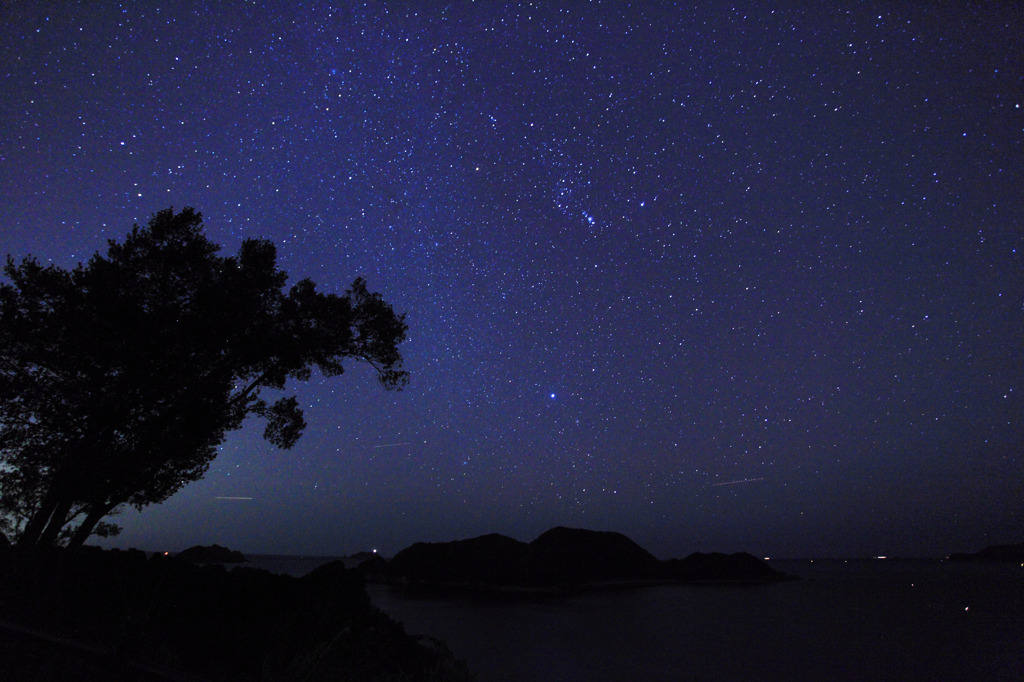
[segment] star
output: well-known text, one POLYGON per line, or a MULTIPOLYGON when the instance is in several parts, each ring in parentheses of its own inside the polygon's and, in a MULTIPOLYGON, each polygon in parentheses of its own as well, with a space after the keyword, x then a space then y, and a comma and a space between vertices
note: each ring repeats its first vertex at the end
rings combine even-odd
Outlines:
MULTIPOLYGON (((666 556, 689 550, 687 540, 720 532, 724 547, 781 554, 872 552, 879 535, 917 544, 901 552, 937 555, 1019 530, 1024 500, 1009 482, 1023 480, 1020 335, 1024 233, 1018 169, 1024 20, 1006 3, 902 3, 880 18, 866 7, 807 13, 794 6, 740 16, 720 2, 695 12, 684 3, 603 3, 581 14, 502 3, 456 3, 444 11, 416 13, 396 3, 370 3, 351 16, 298 12, 282 0, 254 4, 243 32, 229 11, 192 21, 189 3, 169 2, 158 22, 144 3, 90 3, 87 11, 46 12, 45 3, 20 3, 3 26, 0 127, 4 132, 2 253, 72 267, 163 208, 193 206, 203 213, 209 236, 229 253, 247 236, 271 240, 291 285, 308 276, 322 290, 341 292, 359 275, 407 318, 411 337, 401 350, 413 380, 403 392, 383 395, 352 363, 343 376, 297 382, 309 427, 291 452, 266 454, 258 427, 231 432, 205 478, 160 505, 117 517, 124 546, 162 547, 182 524, 173 510, 204 514, 212 490, 241 491, 280 510, 195 541, 245 545, 253 551, 331 554, 479 531, 527 538, 540 527, 574 523, 572 500, 582 467, 588 490, 619 490, 618 496, 585 496, 578 509, 666 556), (709 480, 745 483, 710 489, 725 498, 760 495, 767 509, 752 526, 750 508, 707 504, 709 480), (794 522, 797 508, 829 509, 833 519, 794 522), (987 501, 968 517, 948 498, 987 501), (850 539, 833 532, 837 519, 850 519, 850 539)), ((188 527, 217 527, 212 515, 188 527)))

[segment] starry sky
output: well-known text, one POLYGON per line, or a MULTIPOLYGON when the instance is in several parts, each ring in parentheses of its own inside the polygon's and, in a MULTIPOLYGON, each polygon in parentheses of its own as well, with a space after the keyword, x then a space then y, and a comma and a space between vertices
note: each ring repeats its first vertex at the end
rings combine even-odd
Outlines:
POLYGON ((347 3, 268 2, 5 2, 0 17, 0 251, 72 267, 168 205, 201 210, 209 237, 233 253, 247 236, 274 240, 283 270, 340 293, 359 275, 407 317, 411 336, 402 349, 412 382, 404 392, 384 392, 366 367, 296 385, 310 427, 294 450, 280 451, 262 441, 257 423, 228 436, 207 476, 160 505, 116 517, 125 532, 105 545, 174 550, 212 541, 252 553, 344 554, 374 547, 389 555, 415 541, 444 541, 497 532, 528 541, 556 524, 624 532, 663 559, 700 551, 745 551, 774 556, 941 555, 1024 539, 1024 164, 1024 8, 1013 2, 347 3))

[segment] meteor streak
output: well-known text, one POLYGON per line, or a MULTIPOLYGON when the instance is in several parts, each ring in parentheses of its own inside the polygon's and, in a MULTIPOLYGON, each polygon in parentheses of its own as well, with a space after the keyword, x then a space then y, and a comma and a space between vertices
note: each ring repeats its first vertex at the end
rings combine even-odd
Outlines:
POLYGON ((402 446, 403 445, 409 445, 413 443, 409 442, 399 442, 397 443, 385 444, 373 446, 374 449, 402 446))
POLYGON ((711 484, 713 487, 731 485, 752 482, 761 481, 765 480, 762 476, 757 478, 748 478, 730 481, 711 484))
POLYGON ((224 500, 253 500, 253 497, 233 496, 215 496, 214 500, 215 499, 224 500))

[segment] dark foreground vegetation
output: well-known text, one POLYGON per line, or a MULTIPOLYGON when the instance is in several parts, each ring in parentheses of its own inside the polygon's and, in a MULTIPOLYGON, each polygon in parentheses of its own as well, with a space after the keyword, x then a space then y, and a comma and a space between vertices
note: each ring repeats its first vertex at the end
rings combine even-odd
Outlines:
POLYGON ((239 566, 229 572, 221 565, 198 566, 167 556, 83 547, 77 551, 0 548, 0 680, 233 680, 340 680, 345 681, 466 680, 472 677, 440 642, 408 635, 402 626, 371 605, 361 576, 338 562, 327 564, 300 579, 239 566))

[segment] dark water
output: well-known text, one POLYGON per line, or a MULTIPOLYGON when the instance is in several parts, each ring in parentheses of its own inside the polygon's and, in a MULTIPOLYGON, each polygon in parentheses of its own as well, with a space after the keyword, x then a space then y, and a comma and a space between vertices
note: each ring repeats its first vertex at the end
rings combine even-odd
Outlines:
POLYGON ((1019 565, 987 565, 891 560, 861 561, 771 562, 778 569, 804 577, 801 581, 762 586, 730 587, 686 586, 657 587, 533 601, 413 598, 384 586, 369 587, 376 605, 405 624, 407 631, 440 638, 479 675, 480 682, 730 680, 1024 680, 1024 568, 1019 565))
MULTIPOLYGON (((271 572, 300 577, 322 565, 337 560, 345 560, 341 557, 323 556, 279 555, 269 555, 251 554, 246 556, 247 562, 239 565, 243 566, 266 570, 271 572)), ((225 565, 229 570, 235 565, 225 565)))

